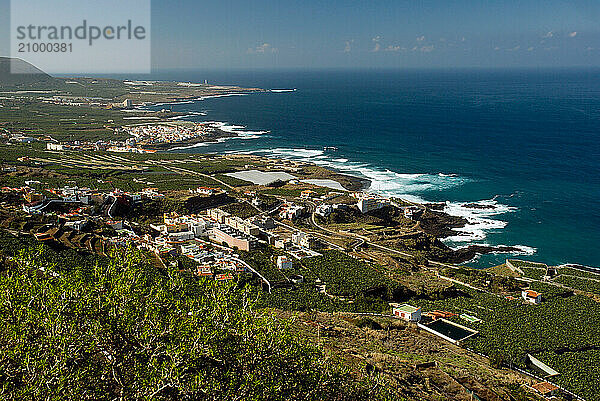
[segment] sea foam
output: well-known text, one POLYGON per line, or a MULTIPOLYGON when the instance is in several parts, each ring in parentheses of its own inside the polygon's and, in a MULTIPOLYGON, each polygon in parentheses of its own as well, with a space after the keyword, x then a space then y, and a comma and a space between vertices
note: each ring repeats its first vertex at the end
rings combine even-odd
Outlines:
MULTIPOLYGON (((251 153, 266 155, 287 159, 309 162, 355 176, 369 179, 371 184, 367 191, 389 198, 395 197, 418 203, 430 203, 423 196, 428 192, 441 192, 448 189, 460 186, 471 180, 452 173, 400 173, 387 169, 382 169, 367 163, 351 161, 338 155, 332 156, 323 150, 300 148, 272 148, 253 151, 251 153)), ((497 198, 468 202, 446 202, 443 211, 449 215, 466 218, 467 223, 464 227, 455 229, 456 234, 443 240, 447 245, 457 248, 463 247, 467 244, 475 244, 488 245, 483 242, 491 232, 505 228, 508 223, 496 217, 504 214, 516 212, 517 208, 503 204, 498 202, 497 198)), ((521 255, 530 255, 536 252, 535 248, 522 245, 513 245, 521 251, 512 254, 521 255)))

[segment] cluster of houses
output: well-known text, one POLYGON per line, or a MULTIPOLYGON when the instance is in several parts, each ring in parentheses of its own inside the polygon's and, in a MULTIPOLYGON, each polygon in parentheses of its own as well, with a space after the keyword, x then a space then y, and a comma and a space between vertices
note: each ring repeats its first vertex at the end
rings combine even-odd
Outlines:
POLYGON ((169 143, 174 143, 192 140, 199 138, 203 138, 214 132, 214 128, 207 124, 188 124, 184 125, 180 124, 157 124, 155 125, 146 125, 130 127, 123 127, 122 129, 131 136, 128 143, 130 146, 143 145, 149 145, 169 143))
POLYGON ((220 250, 202 243, 196 241, 180 245, 182 255, 190 258, 198 263, 196 273, 200 276, 212 276, 217 280, 232 280, 235 274, 246 271, 246 267, 233 255, 231 251, 220 250))
MULTIPOLYGON (((90 97, 60 96, 56 95, 51 97, 39 98, 43 103, 59 105, 76 106, 84 106, 103 107, 103 108, 107 107, 110 103, 105 99, 98 98, 94 97, 90 97)), ((122 106, 125 103, 121 103, 122 106)))
POLYGON ((326 218, 330 215, 335 211, 340 210, 345 210, 349 209, 349 206, 345 204, 321 204, 316 208, 315 213, 316 214, 324 218, 326 218))
POLYGON ((195 189, 190 189, 189 192, 193 194, 198 194, 202 195, 211 196, 225 192, 223 189, 219 188, 214 188, 201 186, 195 189))
POLYGON ((297 205, 291 202, 289 202, 282 205, 279 212, 279 216, 281 219, 290 220, 292 221, 301 217, 306 214, 306 208, 303 206, 297 205))
POLYGON ((122 153, 153 153, 156 151, 141 148, 136 146, 136 143, 131 138, 124 141, 116 140, 98 140, 94 142, 88 141, 82 141, 78 140, 65 142, 60 142, 52 138, 48 137, 44 139, 46 142, 46 150, 58 152, 63 151, 90 151, 94 152, 99 151, 104 151, 122 153))
POLYGON ((17 133, 9 136, 9 141, 13 143, 32 143, 36 141, 37 141, 37 139, 32 137, 23 135, 19 133, 17 133))
POLYGON ((107 197, 111 197, 118 201, 123 201, 131 203, 135 203, 145 199, 154 199, 164 197, 156 188, 146 188, 138 192, 129 192, 116 189, 109 192, 103 192, 93 191, 89 188, 82 188, 65 186, 61 188, 49 188, 44 191, 54 196, 49 197, 33 188, 27 186, 19 188, 3 188, 4 192, 9 190, 22 193, 25 203, 21 206, 25 212, 32 214, 39 213, 48 205, 54 203, 75 203, 83 205, 100 204, 104 203, 107 197))

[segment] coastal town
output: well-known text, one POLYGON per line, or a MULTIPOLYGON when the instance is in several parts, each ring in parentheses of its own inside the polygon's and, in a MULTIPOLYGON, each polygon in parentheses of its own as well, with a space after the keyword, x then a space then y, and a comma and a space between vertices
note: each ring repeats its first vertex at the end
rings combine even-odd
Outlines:
MULTIPOLYGON (((599 338, 593 327, 578 325, 584 316, 599 324, 597 310, 600 299, 600 271, 580 265, 551 266, 519 256, 519 248, 472 245, 454 250, 443 241, 467 228, 467 219, 446 213, 444 203, 417 203, 408 199, 383 197, 370 190, 370 180, 326 169, 310 162, 241 154, 178 153, 176 149, 234 138, 239 134, 220 123, 179 121, 166 109, 151 115, 135 109, 145 103, 131 93, 90 104, 87 98, 57 96, 41 98, 44 106, 100 110, 123 115, 103 114, 103 124, 87 127, 94 135, 75 135, 69 130, 32 130, 5 124, 0 129, 1 174, 0 189, 0 240, 15 252, 3 255, 5 260, 17 260, 22 249, 43 249, 109 259, 134 249, 160 271, 177 271, 197 279, 250 289, 261 308, 302 316, 302 329, 343 355, 349 354, 383 372, 395 365, 398 377, 426 377, 420 382, 401 381, 403 392, 417 389, 432 399, 441 394, 459 394, 492 400, 496 390, 507 397, 514 389, 496 385, 497 375, 533 397, 584 399, 587 373, 563 355, 591 352, 599 338), (486 253, 506 253, 506 263, 486 269, 469 268, 469 262, 486 253), (373 336, 388 354, 376 357, 360 336, 373 336), (443 352, 448 361, 433 361, 430 351, 443 352), (451 383, 454 389, 434 389, 429 383, 451 383), (143 120, 122 120, 134 114, 143 120), (409 356, 396 357, 399 348, 409 356)), ((139 82, 122 84, 134 90, 160 83, 139 82)), ((9 107, 24 107, 24 100, 12 98, 5 101, 9 107)), ((197 87, 179 86, 187 91, 197 87)))
POLYGON ((47 151, 61 151, 65 150, 76 151, 104 151, 116 153, 153 153, 160 149, 166 149, 182 144, 189 146, 198 143, 212 142, 236 136, 235 132, 227 132, 222 130, 220 124, 212 123, 198 123, 173 122, 167 123, 124 126, 114 130, 114 136, 128 138, 123 140, 98 140, 93 142, 80 140, 66 141, 59 141, 49 136, 40 139, 20 134, 10 135, 5 132, 0 135, 10 143, 31 143, 40 140, 44 143, 47 151))
MULTIPOLYGON (((119 249, 134 248, 146 253, 160 266, 170 266, 191 271, 197 276, 220 281, 252 280, 265 294, 276 294, 283 299, 301 288, 307 288, 347 308, 355 302, 350 292, 339 292, 336 280, 352 280, 357 271, 337 277, 320 274, 316 277, 306 268, 315 260, 341 255, 365 266, 375 262, 392 269, 399 265, 418 266, 420 280, 430 280, 424 288, 442 286, 434 291, 446 291, 456 285, 512 304, 542 306, 548 298, 547 291, 581 291, 562 283, 562 278, 600 282, 593 271, 577 270, 576 266, 554 267, 510 259, 505 263, 506 283, 489 273, 476 277, 439 257, 442 248, 430 248, 424 243, 433 215, 443 224, 445 217, 423 205, 381 197, 366 191, 347 191, 336 180, 337 174, 314 176, 314 167, 307 163, 243 156, 191 156, 186 158, 135 160, 112 155, 109 148, 77 149, 47 140, 38 158, 33 155, 2 163, 2 173, 14 184, 1 187, 4 226, 17 236, 28 233, 40 243, 108 256, 119 249), (82 170, 96 165, 136 174, 124 189, 114 179, 79 180, 82 170), (64 164, 68 169, 80 169, 67 185, 50 185, 62 181, 43 179, 35 168, 64 164), (156 168, 182 179, 182 184, 171 189, 161 188, 144 176, 156 168), (394 222, 383 237, 366 223, 381 215, 394 222), (205 174, 191 167, 199 163, 213 165, 229 163, 228 172, 205 174), (189 186, 183 177, 196 177, 215 185, 189 186), (257 265, 249 255, 263 255, 264 261, 257 265), (86 163, 77 161, 78 154, 88 154, 86 163), (176 206, 172 209, 159 206, 170 202, 176 206), (405 247, 418 238, 413 249, 405 247)), ((400 302, 391 299, 381 315, 403 320, 417 328, 458 346, 468 346, 480 336, 489 317, 470 308, 455 308, 417 299, 400 302)), ((552 379, 560 375, 550 365, 528 354, 527 365, 539 382, 530 388, 543 395, 572 394, 567 388, 558 386, 552 379)), ((173 130, 164 127, 138 126, 127 132, 142 143, 147 136, 178 142, 173 130)), ((411 272, 407 288, 425 285, 412 282, 417 276, 411 272)))

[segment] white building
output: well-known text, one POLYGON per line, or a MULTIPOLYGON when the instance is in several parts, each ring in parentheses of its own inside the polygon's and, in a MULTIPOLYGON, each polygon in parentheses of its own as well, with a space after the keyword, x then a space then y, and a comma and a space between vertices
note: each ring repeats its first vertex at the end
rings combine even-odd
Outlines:
POLYGON ((133 202, 138 202, 142 200, 142 194, 140 193, 130 193, 132 194, 128 194, 128 195, 132 201, 133 202))
POLYGON ((192 243, 188 244, 182 244, 180 247, 182 256, 183 255, 194 255, 198 253, 199 249, 199 248, 198 244, 192 243))
POLYGON ((260 231, 259 227, 254 224, 250 221, 246 220, 236 216, 229 216, 224 219, 225 224, 237 230, 242 232, 247 235, 258 236, 260 231))
POLYGON ((332 205, 326 204, 321 204, 323 205, 319 205, 316 209, 314 213, 324 218, 328 217, 332 212, 333 212, 334 208, 332 205))
POLYGON ((197 238, 206 235, 208 226, 206 222, 202 219, 190 219, 189 222, 189 229, 193 232, 195 237, 197 238))
POLYGON ((298 246, 302 248, 310 249, 314 248, 316 244, 316 240, 315 239, 312 235, 299 231, 298 231, 292 234, 292 244, 298 246))
POLYGON ((521 294, 522 294, 523 299, 527 302, 534 304, 540 304, 542 301, 542 294, 535 291, 529 290, 523 290, 521 294))
POLYGON ((380 209, 385 206, 386 206, 386 202, 382 199, 373 197, 366 197, 359 200, 357 206, 362 213, 367 213, 374 210, 380 209))
POLYGON ((410 219, 416 218, 418 214, 420 214, 423 210, 416 206, 408 206, 403 209, 403 213, 405 218, 410 219))
POLYGON ((300 217, 304 214, 305 210, 305 208, 301 206, 293 204, 287 204, 283 206, 279 214, 280 218, 284 219, 293 220, 300 217))
POLYGON ((73 221, 68 221, 65 223, 65 227, 70 228, 77 231, 81 231, 82 230, 87 226, 88 222, 87 220, 75 220, 73 221))
POLYGON ((187 241, 193 239, 194 239, 194 233, 191 231, 183 231, 181 232, 172 232, 167 234, 168 240, 171 242, 180 242, 187 241))
POLYGON ((397 304, 390 304, 392 308, 393 315, 404 320, 413 322, 417 322, 421 320, 421 308, 412 306, 408 304, 397 304))
POLYGON ((63 151, 64 149, 64 148, 63 144, 57 143, 48 142, 46 145, 46 149, 52 151, 63 151))
POLYGON ((230 216, 230 213, 229 213, 217 208, 213 209, 211 209, 207 211, 208 216, 214 220, 218 223, 223 224, 225 223, 225 219, 230 216))
POLYGON ((291 269, 293 266, 292 260, 291 260, 286 256, 278 256, 277 261, 277 268, 280 269, 291 269))
POLYGON ((206 187, 198 187, 195 191, 196 193, 209 196, 213 195, 219 191, 218 189, 206 187))

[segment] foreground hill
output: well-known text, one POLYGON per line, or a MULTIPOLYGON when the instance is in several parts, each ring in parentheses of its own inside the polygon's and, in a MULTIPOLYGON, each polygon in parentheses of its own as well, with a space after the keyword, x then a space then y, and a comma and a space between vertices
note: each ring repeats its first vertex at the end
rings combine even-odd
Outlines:
POLYGON ((510 371, 493 369, 486 360, 409 327, 404 323, 335 313, 294 313, 256 308, 257 294, 241 280, 236 283, 223 283, 196 277, 189 272, 159 266, 145 255, 133 250, 124 250, 107 258, 38 244, 29 236, 17 237, 0 230, 0 323, 4 329, 0 341, 0 399, 102 400, 123 399, 181 400, 470 400, 474 391, 482 400, 534 400, 520 386, 522 379, 510 371))
POLYGON ((58 85, 59 80, 45 73, 39 69, 23 60, 4 57, 0 57, 0 88, 25 88, 32 85, 45 84, 51 85, 54 84, 58 85))
POLYGON ((72 251, 57 252, 46 246, 27 247, 24 242, 4 233, 0 241, 5 251, 13 256, 0 259, 0 323, 4 333, 0 337, 0 397, 4 400, 39 399, 68 400, 76 399, 93 400, 189 400, 210 399, 245 400, 380 399, 379 391, 371 381, 350 373, 321 349, 298 337, 290 328, 290 321, 276 319, 272 314, 255 310, 249 292, 233 284, 225 284, 206 279, 199 280, 189 273, 155 267, 138 252, 127 251, 109 258, 81 255, 72 251))

